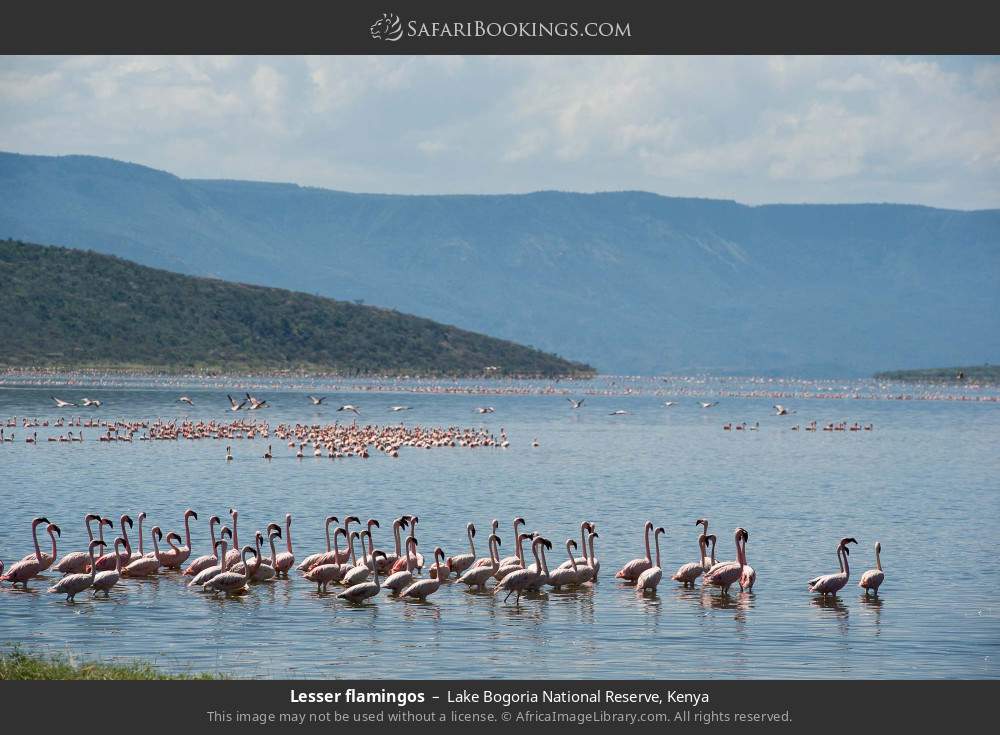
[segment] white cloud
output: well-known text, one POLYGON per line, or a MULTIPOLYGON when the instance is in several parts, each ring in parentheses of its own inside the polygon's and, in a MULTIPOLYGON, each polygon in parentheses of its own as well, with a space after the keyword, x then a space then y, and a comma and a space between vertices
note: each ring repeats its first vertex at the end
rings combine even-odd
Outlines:
POLYGON ((996 58, 822 57, 213 57, 0 57, 0 149, 32 153, 88 153, 141 162, 185 176, 278 179, 348 190, 411 192, 506 192, 554 188, 578 190, 645 189, 666 194, 734 198, 751 203, 774 201, 904 201, 965 208, 1000 207, 1000 62, 996 58))

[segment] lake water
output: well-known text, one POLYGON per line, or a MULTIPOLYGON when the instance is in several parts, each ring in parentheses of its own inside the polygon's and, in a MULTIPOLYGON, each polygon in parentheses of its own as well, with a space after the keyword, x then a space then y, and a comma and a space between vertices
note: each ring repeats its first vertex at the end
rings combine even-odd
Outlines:
POLYGON ((417 381, 313 383, 300 381, 132 380, 20 375, 0 385, 0 417, 232 418, 225 395, 253 385, 273 406, 253 414, 259 421, 324 423, 343 418, 340 403, 358 404, 364 422, 505 427, 510 449, 402 449, 399 458, 295 459, 283 442, 263 439, 232 441, 235 462, 224 462, 226 441, 102 443, 90 428, 83 443, 47 443, 66 428, 39 428, 39 445, 25 444, 26 429, 0 448, 3 508, 0 555, 8 564, 31 551, 30 518, 43 514, 63 528, 58 554, 85 548, 84 513, 148 515, 147 523, 182 532, 182 511, 195 508, 194 556, 208 553, 207 519, 238 507, 242 541, 290 511, 297 559, 324 548, 322 521, 328 514, 379 518, 378 545, 391 547, 391 519, 403 513, 419 514, 420 549, 429 557, 435 544, 454 554, 466 551, 465 524, 476 522, 481 556, 492 517, 501 520, 502 555, 514 553, 510 522, 518 514, 553 541, 551 568, 565 559, 565 539, 578 537, 582 518, 598 523, 601 576, 596 586, 526 597, 519 606, 451 584, 422 604, 380 596, 362 605, 349 605, 298 577, 255 585, 246 596, 224 600, 189 591, 178 573, 122 582, 107 601, 81 594, 74 605, 44 591, 57 575, 34 581, 29 592, 0 587, 0 644, 101 659, 140 658, 171 672, 219 671, 234 677, 563 678, 995 678, 1000 670, 1000 615, 993 587, 1000 572, 996 546, 1000 524, 1000 403, 975 399, 996 394, 973 388, 950 392, 973 401, 937 400, 936 389, 878 385, 869 381, 812 383, 690 379, 652 380, 601 378, 587 383, 454 383, 443 393, 417 381), (667 578, 677 566, 697 558, 695 518, 708 517, 723 559, 735 558, 732 531, 737 525, 749 529, 748 557, 759 578, 752 593, 684 590, 667 578), (667 529, 662 544, 665 579, 656 596, 640 596, 614 579, 615 569, 643 553, 642 526, 646 518, 667 529), (834 600, 823 603, 805 589, 808 578, 837 570, 835 543, 846 535, 859 539, 851 551, 851 582, 834 600), (874 564, 873 542, 881 540, 886 580, 878 600, 865 600, 856 580, 874 564), (873 423, 871 432, 790 431, 812 420, 873 423), (101 409, 55 409, 52 394, 74 401, 86 396, 103 400, 101 409), (327 405, 315 409, 304 394, 333 388, 327 405), (722 431, 729 421, 759 423, 758 431, 722 431), (565 395, 587 396, 584 407, 573 411, 565 395), (789 417, 774 416, 775 401, 797 411, 789 417), (276 448, 273 462, 260 459, 268 442, 276 448), (414 407, 402 415, 388 411, 398 402, 414 407), (194 398, 194 408, 175 402, 182 392, 194 398), (483 405, 496 406, 493 415, 475 413, 483 405), (696 399, 721 401, 702 410, 696 399), (904 392, 919 400, 888 399, 904 392))

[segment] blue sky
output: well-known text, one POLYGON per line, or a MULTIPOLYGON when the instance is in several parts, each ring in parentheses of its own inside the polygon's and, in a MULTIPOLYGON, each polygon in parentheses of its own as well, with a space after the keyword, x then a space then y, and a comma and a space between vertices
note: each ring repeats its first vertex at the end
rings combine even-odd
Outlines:
POLYGON ((45 154, 86 153, 142 163, 186 177, 273 180, 355 191, 406 193, 497 193, 555 189, 582 191, 641 189, 668 195, 735 199, 744 203, 894 201, 966 209, 1000 207, 1000 60, 996 57, 525 57, 0 57, 0 150, 45 154))

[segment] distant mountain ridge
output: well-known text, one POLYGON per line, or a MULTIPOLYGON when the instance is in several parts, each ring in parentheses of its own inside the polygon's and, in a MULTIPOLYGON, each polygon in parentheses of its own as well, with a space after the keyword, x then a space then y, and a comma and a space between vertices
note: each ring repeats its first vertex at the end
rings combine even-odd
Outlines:
POLYGON ((188 276, 142 266, 110 255, 0 240, 0 365, 29 367, 149 369, 161 371, 196 370, 215 371, 272 370, 375 375, 444 376, 589 376, 592 368, 529 348, 397 312, 278 289, 188 276))
POLYGON ((1000 209, 967 212, 892 204, 746 206, 730 201, 672 198, 641 192, 415 196, 348 193, 293 185, 221 180, 187 180, 143 166, 87 156, 46 157, 0 154, 0 236, 92 249, 179 272, 287 288, 388 307, 538 347, 618 373, 711 372, 860 376, 900 364, 973 364, 995 360, 1000 345, 1000 209))

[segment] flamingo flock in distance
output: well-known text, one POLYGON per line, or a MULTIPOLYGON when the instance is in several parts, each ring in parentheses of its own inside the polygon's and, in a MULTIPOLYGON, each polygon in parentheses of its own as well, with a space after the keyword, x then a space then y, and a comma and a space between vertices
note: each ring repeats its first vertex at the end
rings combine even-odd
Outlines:
MULTIPOLYGON (((448 556, 440 546, 435 546, 431 565, 419 551, 416 515, 402 514, 391 523, 391 547, 377 548, 374 531, 382 526, 374 517, 363 523, 358 515, 326 516, 324 523, 325 547, 302 558, 298 564, 292 541, 292 515, 253 533, 252 544, 240 545, 238 509, 229 508, 229 526, 216 514, 208 519, 210 553, 192 559, 191 521, 199 517, 190 507, 182 513, 183 533, 164 532, 156 524, 149 529, 152 551, 143 548, 145 512, 137 514, 137 525, 127 513, 117 517, 119 534, 110 547, 104 536, 104 527, 115 529, 114 520, 95 513, 85 514, 84 525, 89 540, 85 551, 72 551, 59 558, 56 544, 63 531, 42 515, 31 521, 33 551, 6 568, 0 560, 0 581, 28 589, 28 584, 50 569, 63 575, 47 591, 65 596, 68 602, 89 589, 108 598, 123 578, 142 579, 171 572, 187 579, 186 587, 193 592, 227 595, 247 594, 255 584, 289 580, 293 568, 322 595, 332 584, 340 587, 336 598, 358 604, 384 593, 402 600, 424 601, 447 585, 464 585, 469 591, 501 596, 504 602, 515 596, 514 604, 547 588, 553 591, 597 585, 601 566, 594 547, 599 535, 594 521, 581 521, 579 545, 573 537, 565 540, 566 560, 550 568, 546 552, 554 550, 553 542, 539 531, 524 531, 525 518, 513 519, 513 554, 501 558, 500 521, 493 519, 486 542, 488 556, 476 550, 476 524, 469 522, 465 530, 469 550, 448 556), (42 551, 38 529, 43 524, 51 542, 50 551, 42 551), (138 549, 133 548, 129 530, 135 530, 138 549)), ((716 561, 716 535, 708 533, 709 520, 698 518, 697 560, 682 564, 670 578, 684 587, 693 587, 700 578, 705 589, 715 588, 725 597, 735 584, 744 592, 752 592, 758 576, 747 560, 748 531, 741 527, 734 529, 735 561, 716 561)), ((647 520, 643 527, 644 555, 628 561, 613 576, 623 584, 634 587, 638 594, 655 594, 664 577, 660 540, 666 529, 647 520)), ((849 545, 858 543, 853 537, 843 537, 836 548, 840 571, 808 579, 807 590, 825 596, 836 595, 850 579, 849 545)), ((858 585, 868 595, 877 595, 885 577, 881 562, 881 543, 875 542, 876 568, 864 572, 858 585)))

